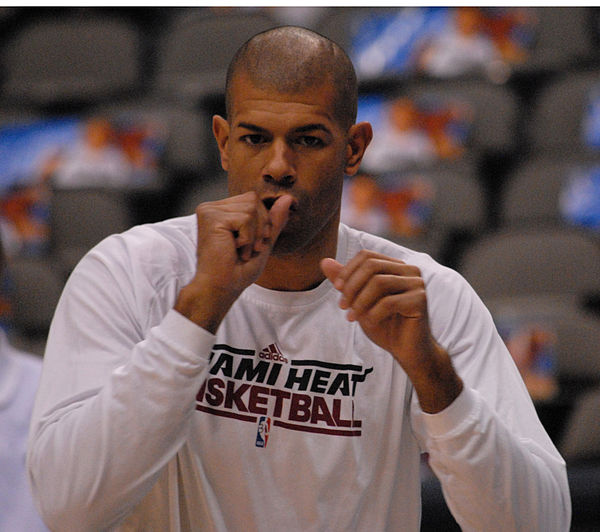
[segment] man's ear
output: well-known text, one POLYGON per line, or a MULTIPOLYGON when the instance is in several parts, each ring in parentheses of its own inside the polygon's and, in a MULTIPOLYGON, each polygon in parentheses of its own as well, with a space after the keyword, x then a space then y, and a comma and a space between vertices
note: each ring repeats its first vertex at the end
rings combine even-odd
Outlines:
POLYGON ((212 121, 212 128, 214 137, 215 137, 220 154, 221 164, 223 170, 228 171, 229 167, 228 161, 227 148, 230 130, 228 121, 224 118, 218 115, 214 115, 212 121))
POLYGON ((348 134, 348 143, 346 149, 346 162, 345 173, 350 176, 354 175, 358 170, 364 154, 372 138, 373 134, 371 123, 366 122, 360 122, 350 127, 348 134))

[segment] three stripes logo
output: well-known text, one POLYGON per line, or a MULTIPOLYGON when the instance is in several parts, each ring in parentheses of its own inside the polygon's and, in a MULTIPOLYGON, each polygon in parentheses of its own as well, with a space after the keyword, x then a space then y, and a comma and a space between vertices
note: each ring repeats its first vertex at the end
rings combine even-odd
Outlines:
POLYGON ((277 344, 273 343, 261 350, 258 356, 262 359, 274 361, 279 362, 288 363, 288 359, 283 354, 277 345, 277 344))

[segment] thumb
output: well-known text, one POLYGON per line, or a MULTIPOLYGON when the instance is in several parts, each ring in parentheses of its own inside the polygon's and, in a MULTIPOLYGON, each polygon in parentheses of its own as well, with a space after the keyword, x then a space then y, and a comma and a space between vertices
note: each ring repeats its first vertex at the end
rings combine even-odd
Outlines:
POLYGON ((321 269, 330 282, 339 289, 339 287, 335 282, 339 274, 343 268, 343 265, 334 259, 332 258, 324 258, 320 263, 321 269))
POLYGON ((294 200, 292 196, 286 194, 277 199, 269 211, 270 220, 272 225, 271 242, 274 244, 283 228, 288 221, 290 208, 294 200))

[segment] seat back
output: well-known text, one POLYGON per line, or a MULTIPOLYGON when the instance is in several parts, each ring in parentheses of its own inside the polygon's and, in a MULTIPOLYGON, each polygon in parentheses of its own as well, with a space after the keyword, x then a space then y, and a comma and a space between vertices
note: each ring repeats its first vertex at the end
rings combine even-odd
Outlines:
POLYGON ((59 19, 48 18, 36 21, 21 29, 7 45, 3 55, 5 74, 3 89, 4 96, 19 103, 29 102, 35 105, 51 105, 59 103, 83 102, 87 103, 137 89, 141 72, 140 56, 140 37, 134 27, 121 19, 101 16, 80 15, 59 19))
POLYGON ((237 50, 244 42, 255 34, 278 25, 268 16, 262 12, 236 10, 230 13, 218 14, 208 14, 204 11, 193 10, 185 13, 176 19, 164 34, 158 46, 157 55, 157 71, 154 83, 158 93, 166 97, 178 97, 194 101, 205 97, 221 94, 224 89, 227 66, 237 50))
POLYGON ((505 295, 548 294, 562 294, 581 297, 600 291, 600 250, 593 240, 580 231, 560 228, 542 228, 538 229, 508 230, 486 235, 476 241, 464 251, 457 267, 483 299, 505 295))
POLYGON ((105 237, 115 233, 119 233, 129 228, 132 222, 131 215, 126 193, 122 190, 97 188, 89 189, 55 188, 52 193, 50 211, 50 227, 52 243, 52 249, 65 271, 70 272, 76 264, 87 251, 105 237))

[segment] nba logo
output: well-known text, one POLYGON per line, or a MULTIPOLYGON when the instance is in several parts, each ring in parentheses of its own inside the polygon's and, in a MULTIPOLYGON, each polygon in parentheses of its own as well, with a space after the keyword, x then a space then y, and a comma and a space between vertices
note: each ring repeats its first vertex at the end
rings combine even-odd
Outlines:
POLYGON ((269 436, 270 429, 271 425, 271 417, 261 416, 259 419, 256 440, 256 447, 266 448, 269 436))

